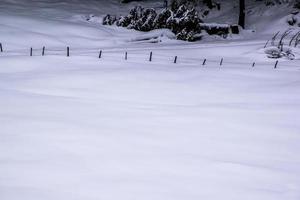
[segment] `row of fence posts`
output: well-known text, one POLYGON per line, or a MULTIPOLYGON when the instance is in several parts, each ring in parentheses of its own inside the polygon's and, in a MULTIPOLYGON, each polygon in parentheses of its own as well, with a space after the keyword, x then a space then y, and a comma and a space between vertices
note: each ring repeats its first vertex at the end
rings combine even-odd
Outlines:
MULTIPOLYGON (((153 53, 151 50, 149 57, 149 62, 152 62, 153 53)), ((70 47, 67 47, 67 57, 70 57, 70 47)), ((45 56, 45 45, 42 49, 42 56, 45 56)), ((102 58, 102 50, 99 51, 99 55, 98 57, 99 59, 102 58)), ((32 58, 33 54, 33 49, 31 46, 30 51, 30 55, 32 58)), ((176 64, 178 59, 178 58, 176 55, 174 58, 174 64, 176 64)), ((224 65, 223 64, 224 59, 222 57, 220 61, 220 66, 224 65)), ((125 60, 128 60, 128 53, 126 50, 125 55, 125 60)), ((3 52, 3 47, 1 42, 0 45, 0 52, 3 52)), ((207 64, 206 63, 207 59, 204 59, 202 64, 203 66, 207 64)), ((274 68, 276 69, 278 65, 278 59, 275 63, 274 68)), ((254 61, 252 64, 252 67, 255 67, 256 63, 254 61)))

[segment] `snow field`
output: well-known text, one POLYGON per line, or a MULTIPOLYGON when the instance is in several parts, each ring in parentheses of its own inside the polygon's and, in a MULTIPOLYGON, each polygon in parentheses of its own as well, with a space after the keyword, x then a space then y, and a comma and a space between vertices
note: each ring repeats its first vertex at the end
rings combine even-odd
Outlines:
POLYGON ((1 58, 1 73, 1 157, 2 163, 0 185, 2 199, 98 199, 128 199, 137 198, 150 199, 154 198, 163 199, 199 198, 218 199, 222 196, 229 199, 245 198, 250 199, 297 199, 299 195, 299 157, 299 122, 299 75, 293 70, 258 68, 254 70, 247 68, 220 68, 186 67, 172 64, 142 63, 109 60, 77 56, 70 58, 55 56, 30 58, 26 56, 14 58, 1 58))
POLYGON ((0 55, 0 200, 120 200, 140 199, 145 200, 197 200, 201 199, 216 200, 224 199, 233 200, 298 200, 300 196, 300 134, 300 102, 300 81, 299 60, 289 61, 281 59, 277 69, 273 69, 275 60, 266 59, 262 48, 273 30, 248 37, 196 43, 187 43, 164 38, 162 44, 137 41, 150 35, 113 27, 106 27, 82 21, 77 18, 97 11, 101 13, 127 10, 114 1, 91 1, 87 4, 76 5, 81 1, 65 1, 61 3, 52 1, 4 0, 0 4, 0 39, 5 50, 0 55), (66 46, 71 47, 71 57, 66 57, 66 46), (46 56, 40 56, 42 46, 46 46, 46 56), (148 61, 149 51, 153 51, 153 62, 148 61), (29 47, 34 49, 34 57, 29 57, 29 47), (103 57, 98 60, 98 52, 103 48, 103 57), (128 51, 128 61, 124 60, 124 52, 128 51), (225 58, 222 67, 218 64, 221 58, 225 58), (173 63, 174 56, 178 56, 178 64, 173 63), (206 65, 202 66, 203 58, 207 59, 206 65), (253 61, 257 64, 252 68, 253 61))

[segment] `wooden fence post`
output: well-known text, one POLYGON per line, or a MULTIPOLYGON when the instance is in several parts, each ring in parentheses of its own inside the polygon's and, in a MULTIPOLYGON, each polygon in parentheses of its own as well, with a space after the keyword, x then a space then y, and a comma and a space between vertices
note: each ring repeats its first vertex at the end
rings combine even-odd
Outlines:
POLYGON ((0 42, 0 51, 3 52, 2 42, 1 44, 0 42))
POLYGON ((202 65, 205 65, 206 64, 206 60, 205 58, 202 65))
POLYGON ((278 59, 275 64, 274 69, 276 69, 278 64, 278 59))
POLYGON ((151 63, 152 59, 152 54, 154 53, 150 52, 150 55, 149 60, 151 63))
POLYGON ((266 48, 269 42, 269 41, 268 39, 264 46, 264 48, 266 48))
POLYGON ((34 55, 33 54, 33 48, 31 46, 30 51, 30 56, 34 55))
POLYGON ((70 55, 70 49, 71 48, 67 47, 67 57, 71 56, 70 55))
POLYGON ((45 45, 42 50, 42 56, 46 55, 45 54, 45 45))
POLYGON ((101 58, 102 56, 102 50, 100 50, 99 53, 99 57, 97 58, 101 58))
POLYGON ((177 62, 177 56, 175 56, 174 61, 175 65, 177 62))
POLYGON ((252 67, 255 67, 255 62, 253 62, 252 67))
POLYGON ((125 54, 125 60, 127 60, 127 56, 128 56, 126 51, 125 54))
POLYGON ((223 62, 223 57, 220 62, 220 66, 222 66, 223 62))

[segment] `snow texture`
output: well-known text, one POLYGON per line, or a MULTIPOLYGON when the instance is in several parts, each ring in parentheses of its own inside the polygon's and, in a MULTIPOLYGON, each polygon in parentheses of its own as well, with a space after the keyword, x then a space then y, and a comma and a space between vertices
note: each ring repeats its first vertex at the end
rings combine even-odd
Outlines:
MULTIPOLYGON (((136 3, 120 6, 119 1, 93 1, 67 0, 63 1, 29 0, 2 0, 0 4, 0 36, 4 51, 0 55, 0 200, 7 200, 171 200, 300 200, 300 63, 298 55, 292 60, 281 58, 275 70, 274 61, 265 55, 264 45, 279 29, 282 33, 289 26, 286 22, 286 7, 267 8, 262 14, 267 17, 257 21, 257 15, 250 15, 248 23, 250 29, 228 39, 208 40, 192 43, 174 40, 170 32, 162 30, 152 33, 143 33, 118 27, 100 25, 93 20, 86 21, 86 17, 96 16, 95 20, 115 11, 125 13, 136 3), (150 42, 142 38, 161 38, 166 38, 160 43, 150 42), (70 57, 66 57, 66 46, 70 46, 70 57), (153 60, 149 62, 149 51, 153 51, 153 60), (45 56, 41 56, 42 46, 46 47, 45 56), (33 57, 29 56, 29 48, 33 46, 33 57), (97 57, 101 48, 103 50, 101 60, 97 57), (124 59, 124 52, 128 51, 128 60, 124 59), (177 64, 173 64, 174 56, 178 56, 177 64), (276 10, 275 15, 270 14, 272 9, 276 10), (220 67, 221 57, 224 63, 220 67), (203 59, 208 59, 203 66, 203 59)), ((209 20, 218 19, 217 23, 228 23, 235 18, 227 14, 233 10, 226 1, 222 6, 224 15, 212 12, 209 20)), ((155 6, 159 2, 147 1, 145 7, 155 6)), ((252 10, 263 12, 260 7, 252 10)))

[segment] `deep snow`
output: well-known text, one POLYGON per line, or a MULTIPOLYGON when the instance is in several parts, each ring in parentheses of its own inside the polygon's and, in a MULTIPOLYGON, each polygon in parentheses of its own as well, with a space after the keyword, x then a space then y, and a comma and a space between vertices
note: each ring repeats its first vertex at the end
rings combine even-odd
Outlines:
POLYGON ((88 200, 92 199, 115 200, 149 199, 166 200, 200 199, 217 200, 221 199, 278 200, 298 200, 300 196, 300 91, 300 63, 298 59, 293 61, 281 60, 277 69, 273 69, 275 60, 267 59, 262 48, 267 38, 271 37, 273 31, 267 32, 268 28, 259 32, 246 31, 240 36, 226 40, 190 43, 162 38, 163 42, 155 44, 138 40, 149 35, 115 27, 104 27, 92 22, 86 22, 83 17, 92 13, 100 15, 118 9, 122 10, 115 1, 88 1, 89 3, 76 5, 79 1, 52 2, 23 0, 19 1, 3 0, 0 5, 0 38, 5 50, 0 56, 0 200, 88 200), (71 56, 66 58, 65 51, 67 45, 71 46, 71 56), (46 45, 46 56, 41 58, 41 47, 46 45), (149 51, 153 51, 153 62, 148 62, 149 51), (34 56, 29 58, 29 49, 32 45, 34 56), (173 64, 174 55, 179 55, 177 64, 173 64), (98 59, 99 49, 103 49, 102 59, 98 59), (124 51, 128 51, 128 61, 124 60, 124 51), (208 58, 206 65, 202 66, 203 58, 208 58), (224 62, 220 68, 219 61, 223 56, 224 62), (252 68, 254 60, 257 64, 252 68), (34 2, 30 7, 28 2, 34 2))

